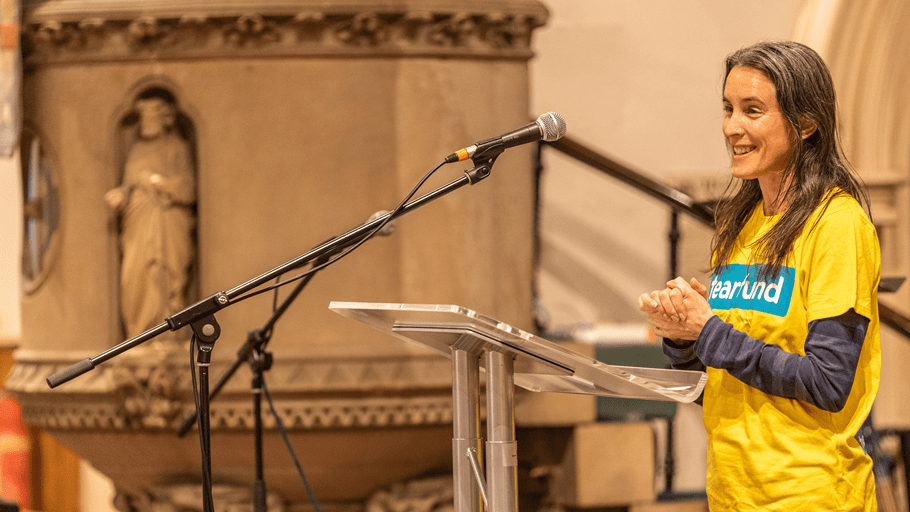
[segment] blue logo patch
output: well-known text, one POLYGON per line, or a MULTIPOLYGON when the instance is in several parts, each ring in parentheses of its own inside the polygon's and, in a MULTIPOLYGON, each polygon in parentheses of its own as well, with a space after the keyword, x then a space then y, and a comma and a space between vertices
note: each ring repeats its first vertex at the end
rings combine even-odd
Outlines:
POLYGON ((771 282, 759 281, 757 277, 761 266, 755 265, 731 264, 713 276, 709 293, 709 303, 712 309, 728 310, 737 309, 757 311, 778 316, 785 316, 790 306, 795 279, 795 270, 790 267, 782 267, 778 278, 771 282))

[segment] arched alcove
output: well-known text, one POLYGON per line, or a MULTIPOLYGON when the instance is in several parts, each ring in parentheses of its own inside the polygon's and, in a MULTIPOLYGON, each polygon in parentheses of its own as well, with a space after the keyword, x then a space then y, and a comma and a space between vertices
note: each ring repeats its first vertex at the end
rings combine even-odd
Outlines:
MULTIPOLYGON (((804 3, 794 30, 794 38, 812 47, 823 56, 830 68, 837 88, 843 141, 848 158, 868 186, 873 204, 873 219, 878 229, 882 252, 882 276, 909 276, 910 272, 910 68, 906 65, 910 51, 910 39, 906 35, 906 26, 910 19, 910 3, 885 0, 854 2, 847 0, 812 0, 804 3)), ((879 427, 907 429, 910 425, 910 405, 901 392, 909 383, 903 369, 910 360, 910 343, 884 328, 882 334, 883 359, 882 384, 876 403, 876 421, 879 427)), ((904 314, 910 314, 910 285, 905 284, 897 293, 882 294, 880 300, 904 314)))
MULTIPOLYGON (((129 98, 127 107, 118 124, 117 186, 106 192, 105 199, 115 219, 120 251, 119 302, 125 338, 135 336, 154 326, 171 311, 180 310, 198 299, 190 294, 196 266, 196 159, 194 127, 189 117, 181 111, 177 97, 165 86, 147 86, 129 98)), ((189 338, 186 334, 168 336, 173 341, 189 338)))

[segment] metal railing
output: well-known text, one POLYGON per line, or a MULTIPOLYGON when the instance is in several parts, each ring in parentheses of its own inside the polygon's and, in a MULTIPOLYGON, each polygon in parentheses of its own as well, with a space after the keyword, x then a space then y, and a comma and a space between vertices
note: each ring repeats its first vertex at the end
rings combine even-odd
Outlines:
MULTIPOLYGON (((675 216, 679 213, 684 213, 699 221, 708 227, 714 228, 714 215, 712 209, 703 203, 696 202, 693 198, 684 193, 649 178, 573 139, 567 136, 553 142, 541 143, 541 147, 549 147, 633 187, 670 206, 673 216, 670 236, 671 253, 670 257, 671 277, 676 275, 676 258, 678 234, 675 216)), ((910 341, 910 319, 880 301, 879 306, 880 322, 896 331, 902 336, 910 341)))

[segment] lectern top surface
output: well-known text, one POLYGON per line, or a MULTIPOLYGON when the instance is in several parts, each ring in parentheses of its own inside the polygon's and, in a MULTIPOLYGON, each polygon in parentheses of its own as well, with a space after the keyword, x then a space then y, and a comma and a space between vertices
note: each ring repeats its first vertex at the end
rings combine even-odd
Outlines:
POLYGON ((333 302, 328 306, 332 310, 400 338, 426 346, 446 356, 451 356, 452 350, 461 350, 480 356, 486 351, 498 351, 515 357, 514 384, 533 391, 559 392, 668 401, 691 402, 699 397, 707 380, 706 373, 665 369, 628 367, 609 365, 578 353, 505 323, 460 306, 448 305, 341 302, 333 302))

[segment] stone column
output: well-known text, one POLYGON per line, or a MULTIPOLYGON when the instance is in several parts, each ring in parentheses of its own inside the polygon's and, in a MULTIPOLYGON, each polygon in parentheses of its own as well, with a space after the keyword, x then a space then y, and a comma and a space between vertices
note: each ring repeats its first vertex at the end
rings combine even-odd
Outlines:
MULTIPOLYGON (((23 26, 26 171, 37 185, 26 208, 29 264, 22 310, 22 344, 8 385, 19 394, 26 421, 41 426, 108 476, 134 501, 168 494, 160 489, 198 481, 199 447, 195 432, 177 439, 174 428, 193 407, 186 331, 173 339, 148 342, 51 391, 44 382, 48 375, 86 357, 93 357, 126 339, 120 310, 123 219, 110 210, 104 194, 123 183, 125 164, 136 133, 136 100, 158 90, 174 100, 181 144, 188 147, 194 180, 193 244, 186 300, 194 301, 245 282, 366 221, 373 212, 393 209, 427 171, 456 149, 526 124, 534 115, 528 111, 528 70, 533 30, 546 22, 547 11, 537 0, 359 1, 98 1, 25 1, 23 26)), ((532 328, 534 177, 531 146, 512 149, 499 158, 489 179, 451 194, 399 219, 394 235, 371 241, 315 277, 276 326, 269 348, 276 362, 265 378, 318 497, 330 503, 358 503, 378 487, 435 469, 446 471, 451 462, 451 400, 449 360, 373 331, 327 310, 330 300, 460 304, 528 330, 532 328)), ((212 405, 214 481, 244 488, 252 482, 253 441, 248 369, 244 365, 212 405)), ((213 382, 233 360, 249 332, 262 326, 271 313, 272 295, 264 294, 218 312, 222 333, 214 349, 213 382)), ((269 489, 290 506, 308 500, 266 409, 266 478, 269 489)), ((456 179, 470 165, 458 164, 443 167, 419 193, 456 179)))

